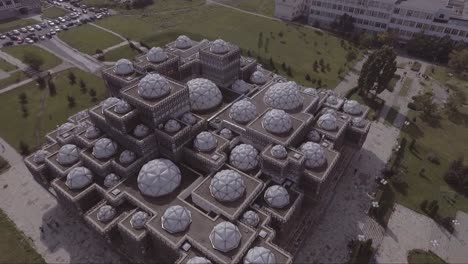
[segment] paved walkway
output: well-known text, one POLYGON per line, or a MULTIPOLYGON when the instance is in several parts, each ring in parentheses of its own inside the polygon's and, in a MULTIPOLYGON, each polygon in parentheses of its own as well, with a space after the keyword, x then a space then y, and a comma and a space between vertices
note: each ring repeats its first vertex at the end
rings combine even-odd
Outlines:
POLYGON ((103 50, 103 53, 106 53, 113 50, 123 46, 128 45, 128 41, 124 41, 120 43, 113 46, 107 48, 103 50))
POLYGON ((1 51, 0 52, 0 58, 4 59, 4 60, 13 65, 24 71, 25 70, 29 68, 29 66, 25 64, 20 60, 16 58, 5 52, 1 51))
POLYGON ((128 40, 125 37, 111 30, 104 27, 98 25, 94 23, 89 23, 89 24, 98 28, 105 31, 118 37, 125 41, 128 40))

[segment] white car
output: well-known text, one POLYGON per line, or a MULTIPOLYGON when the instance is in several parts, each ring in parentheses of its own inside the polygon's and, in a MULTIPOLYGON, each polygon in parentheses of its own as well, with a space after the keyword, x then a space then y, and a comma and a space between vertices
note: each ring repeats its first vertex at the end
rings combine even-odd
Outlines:
POLYGON ((0 39, 6 39, 6 35, 1 34, 0 37, 0 39))
POLYGON ((35 42, 33 40, 29 38, 25 38, 25 43, 29 44, 33 44, 35 42))
POLYGON ((21 27, 20 32, 25 33, 29 32, 28 31, 26 28, 22 28, 21 27))
POLYGON ((31 27, 32 28, 28 28, 28 31, 31 32, 35 32, 35 29, 31 27))
POLYGON ((43 35, 42 35, 38 38, 41 40, 46 40, 46 37, 43 35))
POLYGON ((20 35, 21 34, 19 30, 13 30, 13 34, 16 35, 20 35))
POLYGON ((50 34, 52 35, 56 35, 56 31, 54 30, 50 30, 50 34))
POLYGON ((38 31, 42 30, 42 29, 41 25, 35 25, 34 28, 38 31))
POLYGON ((55 32, 59 32, 62 30, 60 28, 56 26, 55 29, 54 27, 55 32))
POLYGON ((51 21, 49 21, 48 24, 50 26, 55 26, 55 23, 51 21))

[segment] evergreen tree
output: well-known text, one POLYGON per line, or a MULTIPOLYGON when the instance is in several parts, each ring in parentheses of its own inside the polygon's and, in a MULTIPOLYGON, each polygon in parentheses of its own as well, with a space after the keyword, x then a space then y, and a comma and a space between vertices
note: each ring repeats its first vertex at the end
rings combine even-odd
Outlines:
POLYGON ((310 81, 311 81, 311 78, 309 74, 306 74, 305 76, 305 80, 310 81))
POLYGON ((68 76, 69 82, 72 86, 73 85, 76 83, 76 77, 72 71, 69 71, 68 76))
POLYGON ((56 95, 56 88, 55 83, 51 80, 49 80, 48 85, 49 91, 49 95, 52 97, 56 95))

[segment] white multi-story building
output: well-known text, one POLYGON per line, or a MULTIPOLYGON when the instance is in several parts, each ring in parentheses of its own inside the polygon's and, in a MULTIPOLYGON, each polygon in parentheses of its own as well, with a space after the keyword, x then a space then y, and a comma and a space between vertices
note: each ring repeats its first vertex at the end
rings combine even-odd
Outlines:
POLYGON ((40 0, 0 0, 0 20, 11 18, 32 13, 40 13, 41 7, 40 0))
POLYGON ((449 35, 453 40, 468 42, 468 1, 464 0, 296 0, 276 0, 276 14, 279 18, 287 20, 292 20, 305 15, 308 19, 309 24, 314 24, 318 23, 323 27, 329 26, 338 17, 346 13, 355 18, 355 27, 359 29, 368 31, 373 33, 391 30, 399 34, 400 38, 405 40, 409 39, 415 34, 423 31, 429 35, 442 36, 449 35), (302 10, 299 14, 296 10, 302 10))

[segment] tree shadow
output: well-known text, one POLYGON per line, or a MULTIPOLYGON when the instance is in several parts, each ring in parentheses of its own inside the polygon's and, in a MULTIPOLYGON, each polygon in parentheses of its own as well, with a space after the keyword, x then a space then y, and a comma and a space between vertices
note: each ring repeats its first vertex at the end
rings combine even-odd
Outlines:
POLYGON ((462 113, 459 111, 455 112, 452 112, 448 113, 448 120, 457 125, 462 125, 466 127, 468 127, 468 114, 462 113))
POLYGON ((415 139, 418 139, 424 137, 424 132, 419 128, 417 124, 407 119, 405 120, 410 122, 409 123, 409 124, 405 126, 404 126, 402 130, 410 136, 415 139))
POLYGON ((420 117, 420 119, 431 127, 434 128, 441 128, 441 121, 440 123, 441 117, 438 115, 430 116, 423 114, 420 117))
POLYGON ((409 185, 404 181, 400 180, 401 181, 393 181, 391 182, 393 189, 404 196, 407 196, 408 192, 409 185))

